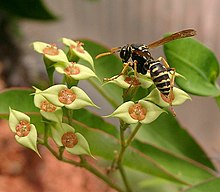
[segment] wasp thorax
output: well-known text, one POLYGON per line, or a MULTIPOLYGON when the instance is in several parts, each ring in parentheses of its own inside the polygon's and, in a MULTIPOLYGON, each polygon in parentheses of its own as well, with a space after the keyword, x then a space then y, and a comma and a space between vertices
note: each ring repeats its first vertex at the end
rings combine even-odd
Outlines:
POLYGON ((129 107, 128 111, 131 117, 136 120, 140 121, 142 120, 146 117, 147 111, 141 104, 137 103, 138 104, 135 104, 129 107))
POLYGON ((50 46, 45 47, 43 50, 43 52, 44 54, 54 56, 59 54, 59 50, 58 50, 56 45, 54 44, 50 44, 50 46))
POLYGON ((58 97, 59 101, 64 104, 71 104, 76 98, 76 94, 70 89, 64 88, 66 89, 64 89, 60 91, 59 90, 58 97))
POLYGON ((50 101, 45 100, 43 101, 42 101, 40 105, 40 109, 46 112, 54 112, 56 110, 56 106, 49 102, 50 101))
POLYGON ((68 75, 76 75, 80 73, 80 68, 74 65, 75 63, 76 62, 72 62, 72 64, 64 69, 64 72, 68 75))
POLYGON ((69 148, 73 148, 78 142, 78 140, 76 134, 72 132, 68 132, 66 133, 62 136, 61 141, 63 145, 64 146, 69 148))
POLYGON ((16 134, 20 137, 24 137, 28 135, 31 129, 31 126, 29 122, 25 120, 21 120, 20 119, 19 124, 16 125, 16 134))

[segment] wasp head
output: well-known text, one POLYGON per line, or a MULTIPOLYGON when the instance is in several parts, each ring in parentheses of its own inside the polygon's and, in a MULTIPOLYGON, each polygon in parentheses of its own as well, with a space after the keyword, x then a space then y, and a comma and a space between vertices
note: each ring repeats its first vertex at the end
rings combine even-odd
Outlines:
POLYGON ((132 49, 131 45, 127 44, 128 45, 123 46, 120 51, 120 58, 121 58, 123 62, 128 62, 128 61, 131 57, 132 53, 132 49))

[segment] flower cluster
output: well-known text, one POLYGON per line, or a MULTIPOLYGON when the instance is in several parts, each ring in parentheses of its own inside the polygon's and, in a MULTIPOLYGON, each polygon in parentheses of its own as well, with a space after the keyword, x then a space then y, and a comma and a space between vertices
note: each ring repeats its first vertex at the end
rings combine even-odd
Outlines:
MULTIPOLYGON (((142 95, 140 99, 132 101, 128 101, 119 106, 113 113, 106 117, 115 117, 119 118, 125 122, 125 123, 130 124, 139 122, 143 124, 148 124, 155 120, 161 113, 165 112, 167 111, 163 109, 171 106, 171 110, 173 110, 170 103, 174 106, 176 105, 180 105, 186 101, 187 99, 191 99, 189 95, 181 89, 174 87, 172 90, 173 97, 172 98, 172 102, 170 102, 168 98, 163 95, 156 87, 149 74, 147 73, 146 75, 138 74, 138 78, 134 78, 134 76, 125 75, 115 76, 109 79, 105 84, 113 83, 122 88, 126 90, 125 93, 129 93, 129 90, 136 89, 139 87, 146 90, 150 91, 146 95, 142 95)), ((183 77, 180 74, 176 73, 176 77, 177 76, 183 77)), ((173 111, 171 112, 175 115, 173 111)), ((128 97, 131 98, 133 97, 128 97)))
MULTIPOLYGON (((94 71, 94 63, 92 58, 88 52, 83 47, 83 43, 70 40, 62 37, 61 41, 67 48, 67 52, 65 52, 54 44, 49 44, 42 42, 35 42, 32 44, 35 51, 43 55, 44 62, 47 70, 48 76, 51 81, 51 86, 43 90, 33 87, 35 91, 34 96, 34 104, 38 109, 46 124, 45 129, 50 129, 51 136, 55 142, 60 147, 64 147, 68 152, 76 155, 80 155, 84 154, 91 155, 88 142, 75 128, 71 126, 72 113, 67 112, 90 106, 97 107, 85 92, 77 86, 79 80, 94 78, 98 78, 94 71), (55 71, 63 76, 64 78, 63 84, 54 84, 53 81, 55 71), (90 67, 84 66, 82 60, 88 63, 90 67), (63 120, 68 119, 68 124, 63 120)), ((120 87, 124 90, 124 103, 119 106, 114 112, 106 117, 115 117, 120 119, 126 124, 132 124, 136 123, 147 124, 152 122, 158 118, 162 112, 166 112, 165 107, 169 107, 171 103, 174 105, 179 105, 186 101, 185 100, 190 99, 189 95, 183 91, 177 88, 173 88, 172 102, 168 101, 156 87, 149 74, 145 75, 138 74, 138 77, 134 77, 133 73, 128 73, 125 75, 118 75, 107 80, 104 84, 113 83, 120 87), (142 95, 135 99, 134 95, 128 96, 131 93, 138 93, 135 91, 129 91, 141 88, 148 91, 146 94, 142 95)), ((34 125, 30 123, 30 117, 23 113, 12 109, 10 109, 9 124, 11 129, 15 134, 16 140, 21 144, 33 150, 39 154, 37 147, 37 129, 34 125)))
MULTIPOLYGON (((39 109, 42 116, 47 125, 44 129, 50 129, 51 135, 58 146, 63 146, 68 152, 76 155, 80 155, 84 154, 91 155, 91 154, 87 140, 70 125, 65 123, 64 122, 64 110, 74 110, 86 107, 87 106, 92 106, 97 107, 85 92, 77 86, 79 80, 91 78, 98 78, 94 72, 94 63, 92 58, 88 52, 83 47, 83 43, 74 41, 64 38, 61 40, 68 50, 66 54, 62 49, 58 49, 55 44, 49 44, 42 42, 35 42, 32 44, 35 51, 43 55, 45 65, 49 76, 53 77, 54 70, 64 76, 65 82, 62 84, 53 85, 43 91, 35 87, 34 100, 34 104, 39 109), (79 62, 82 60, 86 61, 91 67, 90 69, 79 62)), ((33 150, 39 154, 37 147, 37 130, 35 126, 30 123, 30 117, 23 113, 15 110, 10 109, 9 124, 11 129, 15 134, 16 140, 21 144, 33 150)), ((72 119, 71 115, 68 119, 72 119)))

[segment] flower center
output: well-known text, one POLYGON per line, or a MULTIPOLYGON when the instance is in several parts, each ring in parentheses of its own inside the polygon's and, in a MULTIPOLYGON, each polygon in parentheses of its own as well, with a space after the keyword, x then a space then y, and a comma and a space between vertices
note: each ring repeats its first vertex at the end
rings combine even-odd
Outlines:
POLYGON ((30 123, 25 120, 20 120, 19 124, 16 125, 16 134, 20 137, 24 137, 28 135, 31 129, 31 127, 30 123))
POLYGON ((135 104, 131 106, 130 106, 128 111, 131 117, 136 120, 140 121, 144 119, 146 117, 147 111, 141 104, 137 103, 138 104, 135 104))
POLYGON ((75 49, 76 51, 81 53, 85 53, 84 48, 81 46, 85 45, 81 42, 79 41, 75 42, 77 43, 75 47, 75 45, 71 45, 70 47, 71 49, 75 49))
POLYGON ((58 50, 56 45, 54 44, 50 44, 50 46, 48 46, 43 49, 43 53, 49 55, 54 56, 59 54, 59 50, 58 50))
POLYGON ((131 77, 126 77, 124 81, 129 84, 135 86, 137 86, 141 84, 137 78, 131 77))
POLYGON ((78 142, 78 140, 76 134, 72 132, 68 132, 66 133, 62 136, 61 141, 63 145, 64 146, 69 148, 73 148, 78 142))
POLYGON ((42 101, 40 107, 40 109, 46 112, 54 112, 56 110, 56 106, 50 103, 49 101, 45 100, 46 101, 42 101))
POLYGON ((166 102, 170 104, 172 104, 172 103, 175 98, 173 91, 172 93, 170 92, 171 93, 167 96, 161 93, 160 94, 162 99, 166 102))
POLYGON ((66 89, 61 90, 58 95, 58 98, 61 103, 66 104, 67 104, 67 105, 72 103, 76 98, 76 94, 70 89, 64 88, 66 89))
POLYGON ((80 68, 76 66, 73 65, 76 63, 71 63, 73 64, 64 69, 64 72, 68 75, 76 75, 80 73, 80 68))

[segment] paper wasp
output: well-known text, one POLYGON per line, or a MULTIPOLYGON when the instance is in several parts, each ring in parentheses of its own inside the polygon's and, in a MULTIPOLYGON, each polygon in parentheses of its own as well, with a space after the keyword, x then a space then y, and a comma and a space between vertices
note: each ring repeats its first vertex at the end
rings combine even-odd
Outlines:
POLYGON ((196 35, 196 31, 193 29, 187 29, 172 34, 159 40, 147 45, 143 44, 128 44, 122 47, 116 47, 111 49, 110 52, 102 53, 95 57, 98 58, 118 52, 122 61, 124 66, 120 74, 115 77, 111 78, 106 78, 105 81, 110 81, 115 79, 124 74, 129 66, 134 69, 134 75, 136 79, 138 73, 145 74, 149 71, 152 79, 155 85, 162 95, 165 100, 171 105, 174 98, 173 91, 174 82, 175 74, 175 68, 170 68, 168 64, 164 58, 160 57, 155 60, 152 56, 149 50, 150 49, 160 46, 171 41, 196 35))

